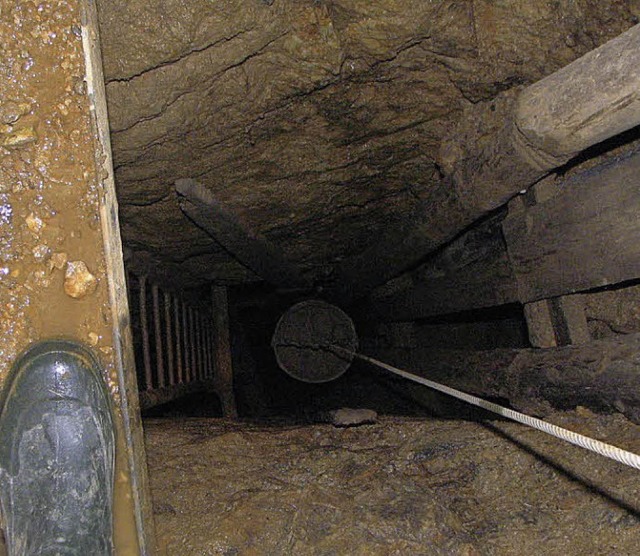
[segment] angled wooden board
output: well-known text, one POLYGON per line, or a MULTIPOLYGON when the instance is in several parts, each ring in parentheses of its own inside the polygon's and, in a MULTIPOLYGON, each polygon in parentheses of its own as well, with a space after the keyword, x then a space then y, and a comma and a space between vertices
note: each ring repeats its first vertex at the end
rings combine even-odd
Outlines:
POLYGON ((509 217, 502 223, 512 267, 517 279, 520 301, 528 302, 640 278, 640 152, 636 150, 566 180, 557 196, 527 209, 524 215, 509 217))
POLYGON ((175 182, 176 190, 180 196, 180 207, 185 214, 223 246, 228 252, 266 281, 278 287, 291 288, 306 288, 310 286, 297 269, 283 257, 280 250, 265 239, 251 232, 241 225, 237 218, 222 206, 208 189, 193 179, 180 179, 175 182))

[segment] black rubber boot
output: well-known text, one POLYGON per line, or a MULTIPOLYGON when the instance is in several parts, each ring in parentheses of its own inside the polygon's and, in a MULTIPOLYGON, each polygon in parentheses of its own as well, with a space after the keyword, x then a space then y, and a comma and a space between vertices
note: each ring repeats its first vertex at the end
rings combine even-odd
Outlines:
POLYGON ((0 494, 9 556, 56 555, 99 556, 112 554, 112 515, 114 452, 114 435, 109 399, 98 362, 90 351, 75 343, 67 341, 46 341, 34 345, 17 360, 6 382, 0 414, 0 466, 2 475, 0 494))

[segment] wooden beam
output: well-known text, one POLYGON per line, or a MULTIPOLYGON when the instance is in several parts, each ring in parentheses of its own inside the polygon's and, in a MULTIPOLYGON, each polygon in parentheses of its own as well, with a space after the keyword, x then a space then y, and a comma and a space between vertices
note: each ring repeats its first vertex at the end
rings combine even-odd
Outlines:
POLYGON ((155 527, 147 468, 146 455, 138 397, 137 376, 135 370, 135 359, 124 271, 123 252, 118 215, 118 207, 114 177, 106 97, 100 43, 97 8, 95 2, 88 0, 81 0, 82 33, 89 113, 96 139, 94 149, 97 173, 96 183, 101 186, 99 194, 100 218, 103 237, 103 246, 107 273, 113 332, 113 360, 118 383, 123 442, 125 449, 128 471, 115 469, 119 479, 128 479, 129 489, 127 496, 132 503, 136 534, 135 542, 127 539, 124 525, 128 519, 127 515, 115 520, 116 528, 114 536, 116 553, 135 552, 142 554, 153 554, 157 549, 155 527), (116 530, 119 524, 122 531, 116 530))
POLYGON ((523 308, 531 346, 538 348, 545 348, 556 347, 558 344, 554 327, 549 300, 542 300, 525 304, 523 308))
POLYGON ((214 350, 215 368, 213 381, 215 389, 221 401, 224 417, 234 419, 238 417, 235 399, 233 383, 233 368, 231 354, 229 330, 229 318, 227 288, 223 286, 213 286, 211 290, 214 340, 214 350))
MULTIPOLYGON (((483 351, 400 349, 379 350, 371 355, 393 365, 433 380, 475 395, 506 400, 515 408, 526 413, 544 416, 557 409, 569 409, 579 405, 601 411, 619 411, 635 422, 640 424, 640 333, 611 339, 596 341, 581 345, 544 349, 506 349, 483 351)), ((417 388, 406 381, 399 380, 408 393, 417 388)))
POLYGON ((559 345, 581 344, 588 343, 591 339, 586 318, 583 297, 576 295, 569 295, 550 299, 549 301, 554 319, 554 324, 559 345))
POLYGON ((519 301, 517 283, 511 269, 501 229, 503 213, 493 217, 459 237, 411 274, 411 281, 401 289, 386 295, 384 288, 372 297, 371 303, 367 304, 367 311, 372 308, 377 317, 385 320, 404 321, 500 305, 519 301))
POLYGON ((417 264, 433 251, 452 239, 466 227, 497 208, 556 168, 564 164, 583 150, 640 124, 640 66, 637 62, 637 53, 640 48, 640 24, 627 32, 526 89, 519 96, 514 89, 488 102, 469 106, 459 125, 444 142, 438 161, 446 178, 432 187, 418 209, 403 222, 373 239, 371 246, 343 263, 336 271, 338 278, 330 293, 343 303, 367 295, 370 291, 417 264))
POLYGON ((150 391, 144 391, 140 393, 140 407, 143 411, 162 404, 168 403, 191 394, 204 391, 207 387, 206 383, 199 381, 194 381, 187 383, 182 383, 155 389, 150 391))
POLYGON ((170 386, 175 384, 174 355, 173 330, 174 326, 172 326, 172 314, 171 309, 172 305, 171 300, 171 294, 165 290, 163 297, 165 326, 166 346, 166 355, 168 379, 170 386))
POLYGON ((243 264, 271 284, 287 288, 309 288, 310 284, 301 275, 298 269, 285 260, 281 254, 281 250, 263 238, 245 228, 234 215, 224 209, 207 188, 192 179, 180 179, 175 182, 176 190, 180 196, 179 204, 183 212, 200 227, 208 233, 243 264))
POLYGON ((636 150, 564 181, 561 194, 526 209, 524 215, 509 216, 503 223, 508 252, 518 284, 518 297, 524 303, 617 283, 640 277, 640 195, 640 151, 636 150))
POLYGON ((567 305, 577 303, 576 297, 564 298, 569 294, 640 277, 640 244, 636 239, 640 233, 640 178, 640 151, 635 150, 564 180, 544 180, 533 187, 532 194, 515 198, 510 202, 508 217, 500 213, 464 233, 411 273, 399 289, 393 283, 374 292, 367 302, 367 311, 373 309, 378 317, 385 320, 410 320, 512 303, 526 304, 561 297, 552 309, 541 304, 530 305, 525 309, 532 336, 532 344, 541 347, 589 341, 586 323, 579 308, 567 305), (556 334, 569 336, 558 344, 556 334), (540 311, 549 312, 546 318, 540 311))

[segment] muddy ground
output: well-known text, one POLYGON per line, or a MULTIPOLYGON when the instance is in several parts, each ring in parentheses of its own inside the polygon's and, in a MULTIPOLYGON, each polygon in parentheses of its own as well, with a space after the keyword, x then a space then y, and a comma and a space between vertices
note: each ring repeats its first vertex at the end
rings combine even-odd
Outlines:
MULTIPOLYGON (((321 424, 308 425, 281 421, 232 423, 212 418, 148 419, 145 424, 151 481, 159 539, 165 555, 194 556, 217 555, 548 555, 632 555, 640 551, 640 472, 513 423, 467 421, 409 417, 382 417, 377 424, 343 429, 321 424)), ((572 412, 553 414, 550 421, 640 453, 640 428, 619 415, 601 416, 580 408, 572 412)))

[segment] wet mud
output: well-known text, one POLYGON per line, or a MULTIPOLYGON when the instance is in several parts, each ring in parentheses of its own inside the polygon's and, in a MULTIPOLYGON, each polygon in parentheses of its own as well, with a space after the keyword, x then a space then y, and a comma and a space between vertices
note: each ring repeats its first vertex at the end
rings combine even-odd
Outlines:
POLYGON ((34 341, 50 338, 70 338, 89 346, 100 359, 116 413, 118 447, 116 469, 116 544, 121 554, 137 554, 137 536, 133 514, 131 485, 123 440, 119 384, 115 366, 112 320, 100 215, 104 178, 96 163, 98 145, 87 87, 83 43, 82 1, 0 2, 0 40, 2 47, 0 66, 0 386, 4 380, 13 361, 34 341))
MULTIPOLYGON (((377 424, 341 429, 326 425, 301 426, 278 422, 258 424, 226 422, 218 419, 148 419, 145 428, 157 530, 163 554, 180 556, 231 555, 271 556, 280 555, 513 555, 517 554, 582 555, 636 555, 640 541, 640 472, 514 423, 384 417, 377 424)), ((640 451, 640 428, 619 415, 601 416, 582 409, 554 415, 548 420, 631 450, 640 451)))

